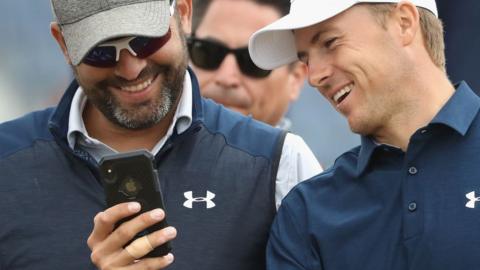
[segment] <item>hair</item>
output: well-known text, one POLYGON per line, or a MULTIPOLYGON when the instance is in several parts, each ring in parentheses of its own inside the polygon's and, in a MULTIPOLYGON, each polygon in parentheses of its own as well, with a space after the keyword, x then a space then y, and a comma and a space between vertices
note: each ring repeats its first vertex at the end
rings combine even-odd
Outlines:
MULTIPOLYGON (((192 29, 192 33, 195 33, 202 21, 210 5, 214 0, 193 0, 193 8, 192 29)), ((260 5, 263 5, 271 7, 278 11, 280 18, 288 14, 290 7, 290 0, 244 0, 247 1, 251 1, 260 5)))
MULTIPOLYGON (((418 7, 422 35, 424 39, 426 49, 434 64, 444 71, 446 71, 445 49, 443 25, 441 20, 435 16, 432 12, 422 7, 418 7)), ((369 8, 377 22, 384 28, 387 28, 386 23, 388 15, 394 10, 396 4, 364 4, 369 8)))

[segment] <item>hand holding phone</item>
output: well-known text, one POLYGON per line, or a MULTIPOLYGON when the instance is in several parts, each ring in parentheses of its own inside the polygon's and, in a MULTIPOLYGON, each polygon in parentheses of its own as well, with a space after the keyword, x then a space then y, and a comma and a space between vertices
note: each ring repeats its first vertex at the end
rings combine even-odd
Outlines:
MULTIPOLYGON (((165 210, 162 197, 157 173, 153 166, 153 157, 147 150, 138 150, 138 151, 116 154, 103 157, 100 162, 100 172, 104 186, 107 206, 110 207, 123 202, 139 202, 141 206, 141 211, 134 215, 119 221, 116 226, 143 213, 158 208, 165 210)), ((167 254, 172 250, 169 242, 156 248, 144 257, 154 257, 163 256, 167 254)), ((164 218, 162 222, 157 223, 136 235, 132 241, 140 237, 169 226, 164 218)), ((132 242, 130 241, 126 246, 132 242)))

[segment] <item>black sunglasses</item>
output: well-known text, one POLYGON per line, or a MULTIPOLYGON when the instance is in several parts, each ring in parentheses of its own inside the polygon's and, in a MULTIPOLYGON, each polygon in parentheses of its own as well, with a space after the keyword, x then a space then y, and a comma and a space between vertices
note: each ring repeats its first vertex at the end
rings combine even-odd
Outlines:
POLYGON ((221 43, 220 42, 206 39, 200 39, 193 36, 188 38, 188 48, 191 60, 194 65, 205 70, 217 70, 228 53, 233 53, 239 66, 241 72, 245 75, 254 78, 266 78, 271 72, 271 70, 263 70, 255 65, 250 57, 247 47, 232 49, 221 43))

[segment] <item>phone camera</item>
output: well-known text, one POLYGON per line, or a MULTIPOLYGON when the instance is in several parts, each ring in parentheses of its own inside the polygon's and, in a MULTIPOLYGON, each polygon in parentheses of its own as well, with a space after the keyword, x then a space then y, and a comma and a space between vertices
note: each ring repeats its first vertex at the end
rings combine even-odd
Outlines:
POLYGON ((117 174, 115 170, 111 167, 108 167, 104 173, 104 177, 103 178, 106 183, 110 184, 114 184, 117 180, 117 174))

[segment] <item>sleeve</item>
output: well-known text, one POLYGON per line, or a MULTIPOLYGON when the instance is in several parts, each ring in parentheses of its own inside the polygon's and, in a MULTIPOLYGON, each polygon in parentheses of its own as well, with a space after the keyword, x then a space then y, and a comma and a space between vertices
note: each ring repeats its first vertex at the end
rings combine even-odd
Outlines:
POLYGON ((272 226, 267 247, 267 270, 322 270, 321 263, 319 257, 315 251, 309 238, 307 219, 308 214, 305 210, 304 202, 293 199, 290 193, 280 207, 272 226), (289 207, 289 203, 295 207, 289 207))
POLYGON ((310 178, 322 172, 323 169, 311 150, 300 136, 290 133, 288 133, 285 138, 280 159, 276 180, 275 194, 276 208, 278 209, 282 200, 289 191, 297 184, 302 181, 310 178))

